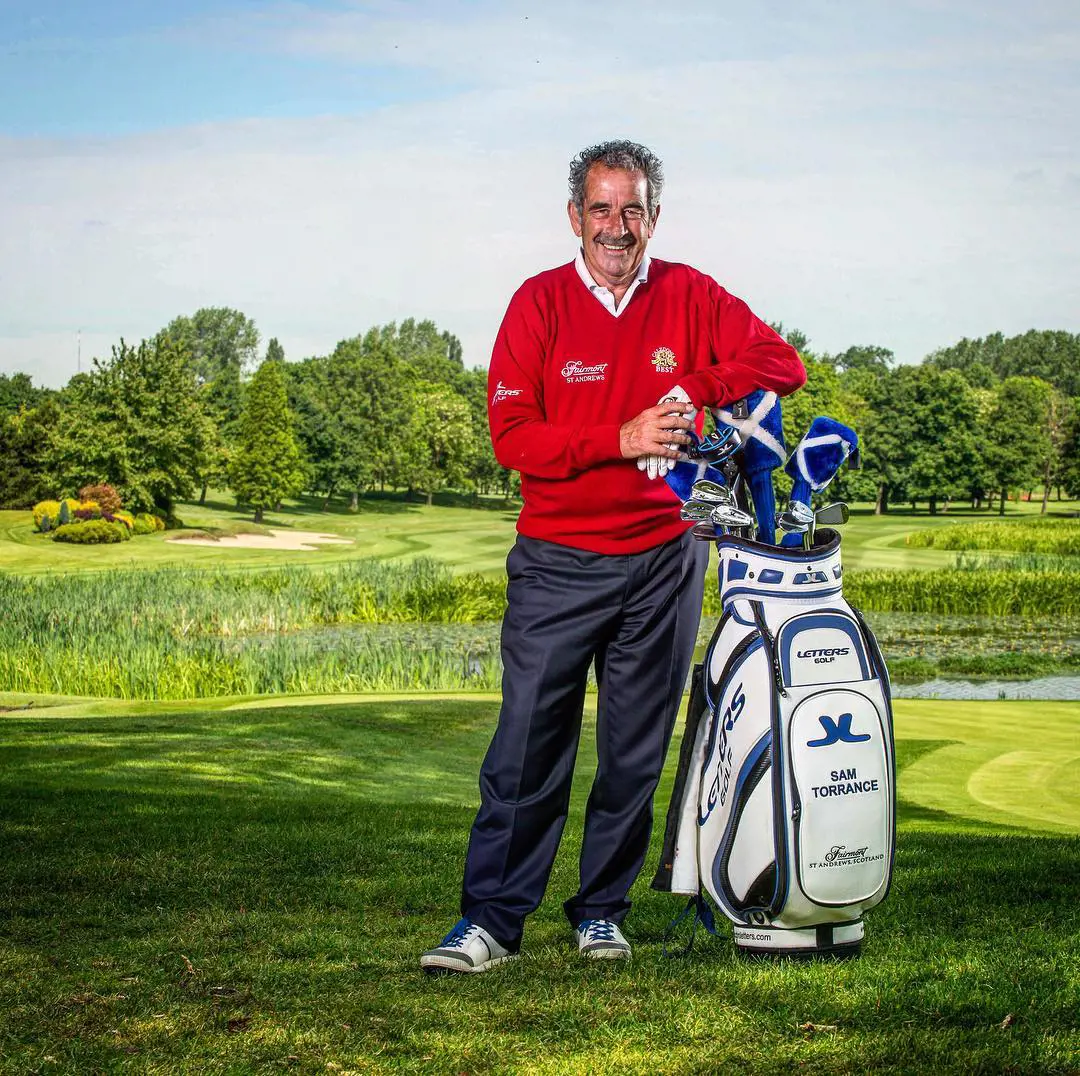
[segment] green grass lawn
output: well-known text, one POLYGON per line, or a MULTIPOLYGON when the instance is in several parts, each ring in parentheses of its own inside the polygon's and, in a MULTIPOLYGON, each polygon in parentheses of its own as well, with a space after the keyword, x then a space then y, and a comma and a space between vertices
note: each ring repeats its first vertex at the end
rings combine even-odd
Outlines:
MULTIPOLYGON (((528 926, 524 959, 483 976, 429 980, 415 961, 454 921, 466 835, 476 800, 476 771, 498 710, 492 697, 216 700, 204 705, 38 699, 39 708, 0 713, 0 830, 5 861, 0 886, 0 1073, 534 1072, 539 1073, 887 1072, 1076 1073, 1080 1064, 1080 704, 898 702, 901 830, 893 891, 869 916, 864 956, 850 963, 753 963, 737 957, 728 938, 700 938, 689 958, 670 960, 661 954, 664 931, 681 902, 647 888, 651 856, 626 927, 636 952, 628 967, 580 963, 558 904, 574 888, 582 808, 595 756, 585 734, 565 841, 547 900, 528 926)), ((29 700, 0 695, 8 708, 29 700)))
MULTIPOLYGON (((362 498, 355 514, 337 502, 326 512, 317 498, 287 502, 280 512, 267 512, 264 523, 271 527, 319 531, 353 539, 353 546, 329 546, 311 551, 276 551, 188 545, 167 541, 171 534, 146 535, 118 545, 86 547, 61 544, 35 532, 29 511, 0 511, 0 570, 26 573, 168 566, 254 568, 298 563, 331 564, 357 557, 404 559, 419 555, 432 556, 459 570, 500 573, 513 540, 517 509, 496 498, 482 498, 479 507, 469 507, 469 499, 455 494, 440 495, 433 506, 407 501, 400 494, 362 498)), ((997 521, 997 514, 958 508, 935 515, 899 507, 875 518, 871 505, 853 505, 850 523, 844 529, 844 559, 848 568, 932 568, 953 566, 956 555, 947 550, 907 548, 903 541, 914 530, 976 520, 997 521)), ((205 506, 181 504, 176 508, 188 529, 250 521, 250 514, 239 513, 226 494, 212 494, 205 506)), ((1005 521, 1038 516, 1039 502, 1010 504, 1005 521)), ((1080 510, 1080 502, 1050 502, 1050 515, 1071 516, 1080 510)))

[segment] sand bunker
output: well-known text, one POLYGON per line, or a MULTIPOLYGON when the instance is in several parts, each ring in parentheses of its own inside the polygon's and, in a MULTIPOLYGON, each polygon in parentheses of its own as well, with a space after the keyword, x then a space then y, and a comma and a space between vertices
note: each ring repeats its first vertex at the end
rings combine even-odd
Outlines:
POLYGON ((319 545, 334 544, 353 544, 353 540, 335 535, 315 532, 284 530, 271 530, 270 534, 240 534, 232 536, 223 536, 219 539, 203 538, 184 538, 181 534, 166 541, 195 545, 260 549, 294 550, 301 551, 316 549, 319 545))

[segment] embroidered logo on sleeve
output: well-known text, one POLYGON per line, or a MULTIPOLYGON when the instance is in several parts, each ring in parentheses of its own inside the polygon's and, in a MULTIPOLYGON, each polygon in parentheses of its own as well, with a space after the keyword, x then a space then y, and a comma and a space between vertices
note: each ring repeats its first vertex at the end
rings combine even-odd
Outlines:
POLYGON ((652 362, 655 368, 658 373, 667 373, 675 370, 678 365, 676 357, 673 351, 666 347, 659 347, 652 354, 652 362))
POLYGON ((579 360, 568 360, 562 369, 561 373, 567 383, 595 382, 606 380, 606 370, 609 363, 602 363, 589 365, 579 360))
POLYGON ((492 397, 491 402, 493 406, 503 400, 520 395, 523 391, 520 389, 508 388, 504 386, 500 379, 497 383, 496 389, 492 397))

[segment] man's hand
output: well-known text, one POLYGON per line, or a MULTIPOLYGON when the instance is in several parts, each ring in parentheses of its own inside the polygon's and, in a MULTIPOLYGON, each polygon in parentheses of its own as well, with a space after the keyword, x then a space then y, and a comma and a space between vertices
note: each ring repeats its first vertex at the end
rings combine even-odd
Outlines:
POLYGON ((693 428, 689 416, 695 411, 691 403, 666 400, 657 405, 646 409, 634 418, 623 424, 620 430, 620 448, 623 458, 637 458, 639 469, 645 469, 649 463, 650 478, 657 477, 657 464, 678 458, 680 445, 690 444, 691 438, 684 432, 693 428))
MULTIPOLYGON (((663 478, 673 469, 680 454, 678 450, 683 445, 691 442, 691 438, 683 434, 677 443, 673 436, 668 438, 663 447, 668 451, 661 453, 650 453, 637 458, 637 468, 646 472, 649 479, 663 478)), ((685 420, 685 429, 692 429, 697 412, 691 403, 688 394, 677 384, 659 402, 657 406, 663 408, 666 416, 678 416, 685 420)))

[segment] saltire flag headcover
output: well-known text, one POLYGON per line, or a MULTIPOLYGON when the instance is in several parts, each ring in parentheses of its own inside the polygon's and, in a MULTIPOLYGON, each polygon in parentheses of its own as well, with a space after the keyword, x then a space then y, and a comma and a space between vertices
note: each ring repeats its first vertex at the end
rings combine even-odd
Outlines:
POLYGON ((756 390, 745 398, 749 415, 745 418, 735 417, 731 405, 713 410, 715 419, 738 430, 743 441, 741 469, 750 492, 758 522, 757 540, 770 544, 774 541, 776 509, 771 473, 782 465, 787 453, 782 428, 782 416, 780 402, 776 393, 756 390))
MULTIPOLYGON (((810 507, 811 494, 823 491, 833 479, 849 456, 858 453, 858 437, 854 430, 834 419, 824 416, 814 418, 807 432, 793 451, 785 466, 785 471, 794 480, 790 499, 810 507)), ((802 544, 802 535, 790 532, 781 539, 782 547, 802 544)))
MULTIPOLYGON (((725 475, 702 459, 695 461, 670 461, 675 465, 663 475, 668 485, 679 498, 684 503, 692 498, 692 487, 698 480, 705 479, 721 484, 726 484, 725 475)), ((691 438, 696 437, 691 430, 691 438)))

